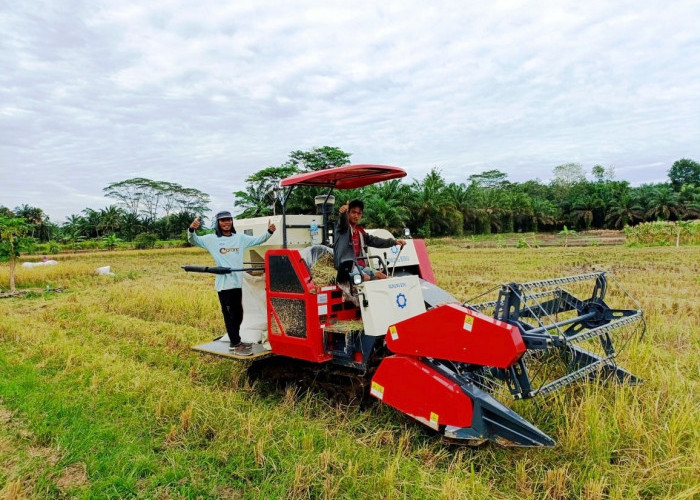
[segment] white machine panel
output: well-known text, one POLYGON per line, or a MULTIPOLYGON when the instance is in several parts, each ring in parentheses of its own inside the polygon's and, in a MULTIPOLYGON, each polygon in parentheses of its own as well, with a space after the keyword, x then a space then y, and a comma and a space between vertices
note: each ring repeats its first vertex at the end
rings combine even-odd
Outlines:
MULTIPOLYGON (((254 236, 258 236, 267 231, 268 220, 276 225, 276 232, 262 245, 246 249, 244 256, 244 261, 260 262, 264 260, 265 250, 283 248, 283 224, 281 215, 271 216, 234 220, 234 226, 237 232, 254 236)), ((314 219, 321 232, 322 215, 286 215, 287 226, 304 226, 302 227, 287 228, 287 238, 288 248, 303 248, 311 245, 311 238, 310 227, 314 219)))
MULTIPOLYGON (((390 272, 396 261, 396 268, 408 266, 417 266, 419 263, 417 255, 411 239, 406 239, 406 244, 399 254, 400 247, 398 245, 388 248, 380 248, 368 247, 368 255, 379 255, 385 261, 390 272)), ((366 231, 374 236, 386 239, 390 238, 401 239, 403 237, 395 237, 388 231, 384 229, 373 229, 366 231)), ((377 268, 377 259, 370 259, 373 268, 377 268)))
POLYGON ((385 334, 389 326, 403 320, 425 312, 425 306, 419 278, 415 276, 403 276, 392 278, 368 281, 358 285, 358 291, 365 296, 360 296, 360 305, 365 334, 372 336, 380 336, 385 334), (369 304, 365 308, 363 299, 369 304))

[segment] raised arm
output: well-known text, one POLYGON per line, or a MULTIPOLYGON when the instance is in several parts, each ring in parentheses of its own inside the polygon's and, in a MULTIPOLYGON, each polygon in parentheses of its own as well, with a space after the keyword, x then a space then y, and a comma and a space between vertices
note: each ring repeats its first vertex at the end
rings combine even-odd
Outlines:
POLYGON ((187 238, 189 242, 197 246, 204 248, 204 244, 196 233, 196 230, 201 226, 200 220, 200 216, 197 216, 194 220, 189 226, 187 234, 187 238))
POLYGON ((344 205, 340 206, 339 211, 338 230, 343 231, 347 229, 349 225, 348 219, 349 199, 344 205))

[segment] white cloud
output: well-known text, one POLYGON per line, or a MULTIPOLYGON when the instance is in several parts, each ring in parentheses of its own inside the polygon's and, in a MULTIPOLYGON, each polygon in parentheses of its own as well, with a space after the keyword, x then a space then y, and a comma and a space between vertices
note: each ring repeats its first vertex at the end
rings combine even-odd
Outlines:
POLYGON ((290 151, 331 144, 353 154, 352 161, 393 164, 408 168, 410 178, 421 178, 430 168, 438 167, 449 180, 462 181, 470 174, 497 167, 513 180, 548 179, 554 166, 571 161, 581 162, 587 170, 597 163, 614 166, 618 176, 636 183, 663 181, 672 162, 683 157, 699 158, 700 116, 700 37, 696 28, 700 15, 698 2, 525 2, 503 1, 469 5, 458 1, 418 2, 230 2, 218 1, 92 2, 47 0, 40 4, 13 4, 5 9, 0 28, 0 203, 12 207, 24 203, 40 206, 57 220, 88 206, 99 208, 111 202, 101 197, 104 185, 135 176, 174 181, 212 194, 214 206, 229 205, 248 174, 285 161, 290 151))

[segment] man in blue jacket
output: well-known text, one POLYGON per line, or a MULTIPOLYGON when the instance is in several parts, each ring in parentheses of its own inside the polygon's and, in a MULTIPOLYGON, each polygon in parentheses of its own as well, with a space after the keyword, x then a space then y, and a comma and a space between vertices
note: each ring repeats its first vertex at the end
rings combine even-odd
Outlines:
MULTIPOLYGON (((239 269, 243 268, 243 258, 245 248, 261 244, 269 239, 276 229, 275 225, 269 222, 267 232, 257 237, 236 233, 231 212, 223 211, 216 214, 215 234, 208 234, 200 237, 195 232, 200 226, 199 216, 190 224, 188 232, 188 241, 195 245, 208 250, 214 259, 217 266, 239 269)), ((230 344, 229 350, 238 355, 246 356, 252 354, 251 344, 241 343, 240 332, 240 326, 243 318, 242 295, 242 282, 241 271, 217 275, 215 281, 215 285, 218 295, 230 344)))

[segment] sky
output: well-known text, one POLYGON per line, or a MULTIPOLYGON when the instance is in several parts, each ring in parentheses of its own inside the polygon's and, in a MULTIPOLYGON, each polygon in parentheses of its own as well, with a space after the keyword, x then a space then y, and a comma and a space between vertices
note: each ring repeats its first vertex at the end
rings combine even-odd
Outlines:
POLYGON ((233 192, 244 188, 246 176, 264 168, 284 164, 292 151, 332 146, 351 154, 351 163, 385 164, 405 168, 409 183, 437 168, 448 182, 467 182, 468 176, 497 168, 514 183, 535 179, 548 183, 557 164, 580 163, 588 174, 595 165, 614 168, 615 178, 638 184, 667 181, 669 167, 682 157, 700 161, 700 6, 698 0, 632 1, 422 1, 267 1, 0 0, 0 204, 12 209, 23 204, 40 207, 56 224, 86 208, 100 209, 116 202, 101 196, 107 184, 136 177, 173 182, 210 194, 212 211, 233 208, 233 192))

